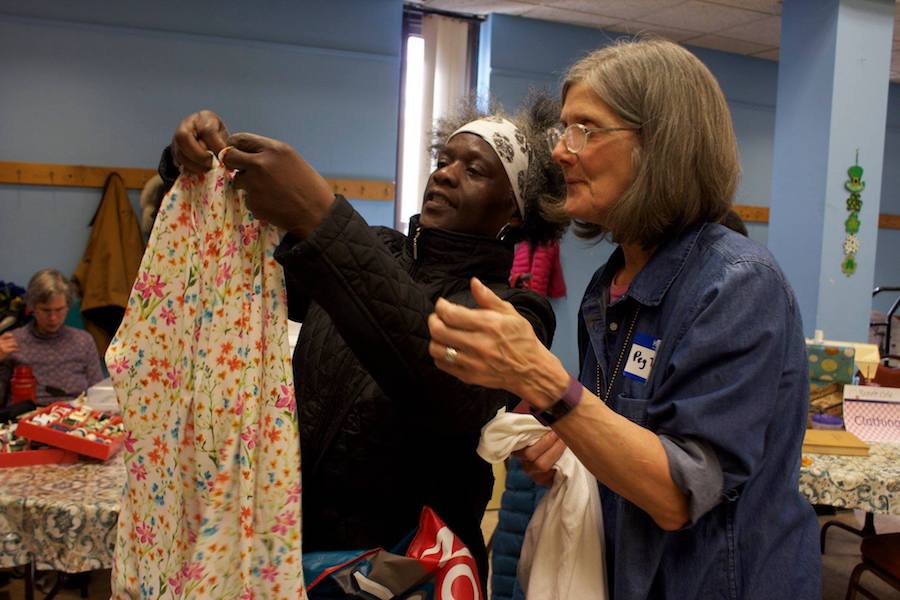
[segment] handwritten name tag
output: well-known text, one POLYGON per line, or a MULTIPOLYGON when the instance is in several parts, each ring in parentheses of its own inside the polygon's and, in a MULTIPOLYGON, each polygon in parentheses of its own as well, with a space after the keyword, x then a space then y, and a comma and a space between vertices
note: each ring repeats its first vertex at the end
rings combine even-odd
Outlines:
POLYGON ((660 339, 641 333, 636 333, 632 343, 624 370, 625 376, 645 384, 650 375, 660 342, 660 339))

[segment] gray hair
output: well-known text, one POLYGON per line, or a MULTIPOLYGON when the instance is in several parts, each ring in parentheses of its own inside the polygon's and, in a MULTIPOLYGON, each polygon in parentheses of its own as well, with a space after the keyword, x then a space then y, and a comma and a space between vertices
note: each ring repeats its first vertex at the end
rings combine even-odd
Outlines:
POLYGON ((679 45, 662 39, 645 38, 637 40, 623 40, 593 52, 576 62, 566 73, 562 90, 563 100, 573 84, 584 81, 623 121, 640 127, 638 144, 632 153, 635 180, 610 209, 603 226, 581 222, 575 224, 576 235, 587 238, 609 235, 617 243, 639 243, 645 247, 653 247, 696 223, 720 221, 731 207, 740 175, 739 157, 729 109, 724 96, 714 76, 698 58, 679 45))
POLYGON ((47 268, 39 271, 32 276, 28 284, 25 294, 25 303, 28 308, 33 309, 36 304, 45 303, 49 301, 51 297, 57 294, 62 294, 66 300, 67 306, 71 306, 75 297, 71 283, 59 270, 47 268))

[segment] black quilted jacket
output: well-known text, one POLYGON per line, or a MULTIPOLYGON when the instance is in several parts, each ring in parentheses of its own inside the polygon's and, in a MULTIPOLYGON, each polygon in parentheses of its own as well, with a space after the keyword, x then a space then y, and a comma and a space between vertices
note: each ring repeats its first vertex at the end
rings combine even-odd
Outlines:
POLYGON ((303 323, 293 362, 299 409, 302 455, 304 550, 391 548, 416 526, 422 506, 430 505, 477 557, 483 579, 486 573, 486 554, 479 524, 494 483, 491 468, 475 453, 482 425, 492 418, 499 407, 516 402, 509 393, 467 385, 437 369, 427 350, 429 335, 426 321, 438 296, 475 306, 467 287, 470 276, 479 276, 531 322, 541 339, 549 345, 556 325, 552 310, 545 299, 529 291, 509 289, 506 282, 513 258, 512 247, 496 240, 419 227, 414 217, 409 238, 391 229, 370 227, 345 199, 338 197, 328 218, 303 242, 288 234, 275 253, 286 272, 290 318, 303 323))

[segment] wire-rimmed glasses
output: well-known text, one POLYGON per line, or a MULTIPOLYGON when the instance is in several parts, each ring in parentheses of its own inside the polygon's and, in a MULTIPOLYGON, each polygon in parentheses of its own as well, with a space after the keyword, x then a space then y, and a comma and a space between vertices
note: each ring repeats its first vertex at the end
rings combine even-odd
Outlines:
POLYGON ((603 127, 593 128, 587 127, 579 123, 573 123, 564 128, 560 127, 552 127, 546 131, 546 138, 551 152, 553 151, 560 139, 562 139, 567 150, 571 153, 576 154, 584 149, 591 134, 599 133, 608 133, 618 131, 633 131, 640 130, 639 126, 619 127, 603 127))

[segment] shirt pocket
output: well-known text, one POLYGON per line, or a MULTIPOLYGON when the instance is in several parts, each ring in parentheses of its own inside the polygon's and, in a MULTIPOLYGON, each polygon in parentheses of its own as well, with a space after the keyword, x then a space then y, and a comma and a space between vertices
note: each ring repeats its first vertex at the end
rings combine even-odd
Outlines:
POLYGON ((641 426, 645 426, 647 419, 647 409, 648 399, 644 399, 631 397, 624 394, 619 394, 617 400, 616 410, 620 415, 641 426))

